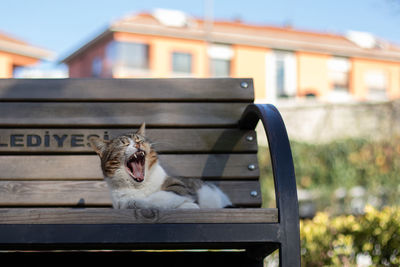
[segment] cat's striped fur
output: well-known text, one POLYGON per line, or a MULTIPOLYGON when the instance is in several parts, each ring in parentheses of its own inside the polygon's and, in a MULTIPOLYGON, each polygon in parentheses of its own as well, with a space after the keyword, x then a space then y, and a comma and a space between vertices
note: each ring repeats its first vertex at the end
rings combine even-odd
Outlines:
POLYGON ((150 142, 145 138, 145 124, 143 123, 139 130, 135 133, 122 135, 108 141, 95 137, 91 138, 91 145, 100 157, 101 161, 101 166, 105 180, 109 187, 114 208, 122 209, 129 208, 156 208, 163 209, 186 208, 224 208, 232 205, 231 201, 219 188, 212 184, 206 183, 199 179, 174 177, 168 176, 159 163, 158 157, 150 142))

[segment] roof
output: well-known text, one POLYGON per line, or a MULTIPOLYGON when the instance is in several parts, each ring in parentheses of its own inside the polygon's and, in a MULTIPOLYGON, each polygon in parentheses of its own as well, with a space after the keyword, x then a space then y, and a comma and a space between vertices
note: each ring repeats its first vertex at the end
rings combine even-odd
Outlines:
POLYGON ((151 35, 182 38, 184 39, 203 40, 210 42, 232 44, 237 44, 276 49, 311 52, 341 56, 367 58, 394 61, 400 61, 400 47, 385 41, 376 39, 376 43, 372 47, 366 48, 361 46, 352 39, 340 34, 324 33, 294 29, 290 27, 281 27, 262 25, 256 25, 248 24, 236 21, 229 21, 217 20, 210 23, 201 19, 187 17, 186 23, 182 23, 177 20, 170 24, 164 22, 166 18, 157 18, 155 14, 145 13, 140 13, 135 15, 125 17, 111 24, 108 29, 88 43, 61 61, 66 63, 83 52, 93 44, 112 33, 113 32, 124 32, 147 35, 151 35), (182 24, 179 26, 170 26, 178 22, 182 24))
POLYGON ((31 45, 26 42, 4 33, 0 32, 0 51, 6 52, 19 55, 26 56, 32 58, 43 60, 47 59, 48 60, 54 58, 54 53, 48 50, 41 48, 36 47, 31 45))

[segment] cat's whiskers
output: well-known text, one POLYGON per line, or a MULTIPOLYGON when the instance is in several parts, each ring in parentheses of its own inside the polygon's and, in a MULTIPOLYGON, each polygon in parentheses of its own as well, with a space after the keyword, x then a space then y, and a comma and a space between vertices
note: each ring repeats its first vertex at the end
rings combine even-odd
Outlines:
POLYGON ((163 145, 169 147, 173 147, 174 145, 173 143, 167 142, 154 142, 149 144, 152 146, 163 145))

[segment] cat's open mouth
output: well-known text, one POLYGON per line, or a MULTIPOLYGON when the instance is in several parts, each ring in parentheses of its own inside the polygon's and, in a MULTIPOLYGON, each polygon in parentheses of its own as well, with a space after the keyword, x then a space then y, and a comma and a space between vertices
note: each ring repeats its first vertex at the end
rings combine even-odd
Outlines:
POLYGON ((143 182, 145 174, 145 152, 141 150, 139 150, 130 156, 126 163, 126 168, 129 175, 137 182, 143 182))

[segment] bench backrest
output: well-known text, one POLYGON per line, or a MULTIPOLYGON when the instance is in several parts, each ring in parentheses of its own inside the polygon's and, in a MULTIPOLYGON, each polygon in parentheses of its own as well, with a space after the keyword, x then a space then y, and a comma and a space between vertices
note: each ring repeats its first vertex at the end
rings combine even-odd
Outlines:
POLYGON ((215 182, 230 196, 235 205, 245 207, 256 207, 261 205, 261 194, 258 179, 257 145, 255 132, 251 130, 239 130, 238 121, 246 106, 254 100, 253 84, 251 79, 86 79, 80 80, 66 79, 64 80, 0 80, 0 207, 111 207, 111 202, 108 190, 102 178, 99 160, 88 144, 88 139, 92 134, 107 138, 135 130, 145 121, 149 138, 156 143, 155 148, 160 154, 160 162, 170 174, 188 177, 197 177, 215 182))

